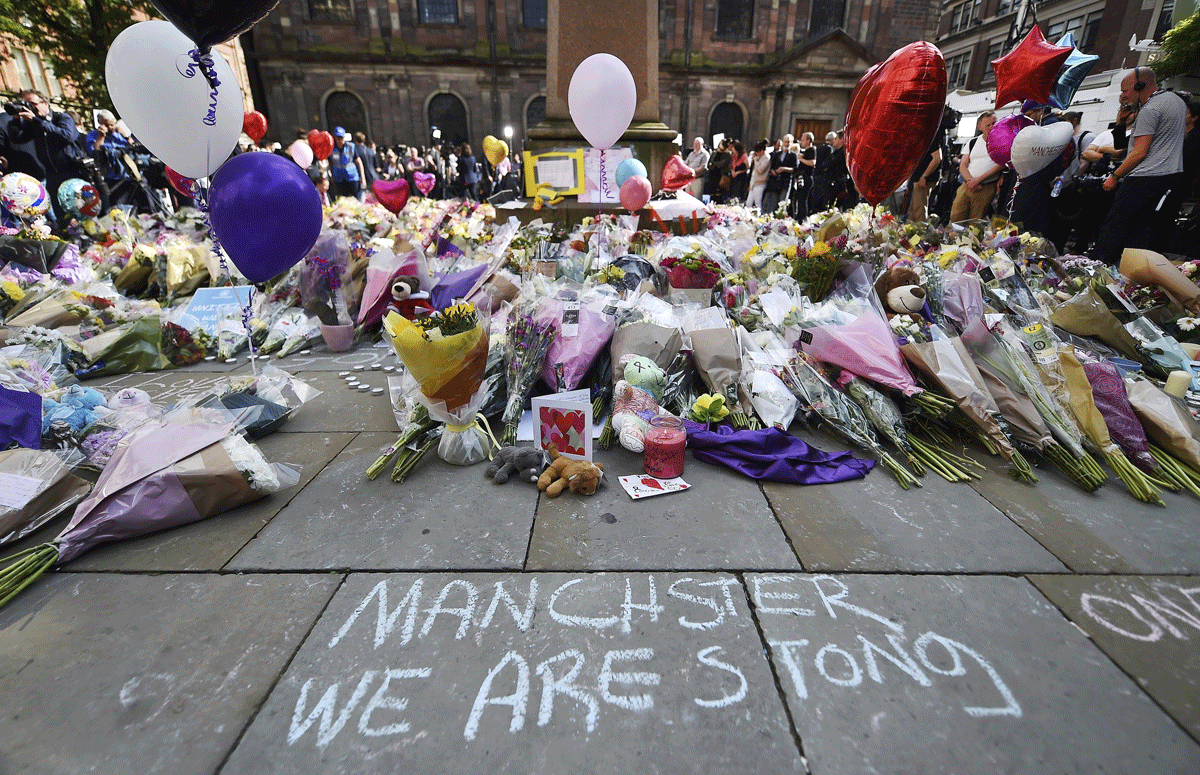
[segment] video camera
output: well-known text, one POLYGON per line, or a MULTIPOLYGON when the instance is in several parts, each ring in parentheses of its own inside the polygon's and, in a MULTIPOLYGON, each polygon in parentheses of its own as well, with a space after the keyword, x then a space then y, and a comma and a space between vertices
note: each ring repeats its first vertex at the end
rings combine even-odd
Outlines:
POLYGON ((15 116, 22 112, 27 111, 36 115, 37 112, 32 104, 25 100, 15 99, 3 105, 4 111, 9 114, 15 116))

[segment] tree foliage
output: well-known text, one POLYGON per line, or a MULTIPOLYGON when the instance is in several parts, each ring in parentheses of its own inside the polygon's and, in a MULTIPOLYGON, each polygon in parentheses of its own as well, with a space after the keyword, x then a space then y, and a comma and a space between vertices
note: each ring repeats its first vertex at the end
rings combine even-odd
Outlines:
MULTIPOLYGON (((59 79, 70 81, 75 88, 78 102, 87 107, 112 107, 105 83, 104 74, 105 59, 111 43, 120 32, 135 22, 157 14, 149 0, 34 0, 28 3, 23 0, 16 14, 4 16, 25 22, 23 33, 16 34, 19 40, 38 49, 59 79)), ((13 5, 12 0, 0 0, 0 6, 13 5)))
POLYGON ((1200 10, 1177 24, 1164 35, 1159 54, 1149 65, 1159 80, 1184 75, 1190 75, 1200 72, 1200 10))

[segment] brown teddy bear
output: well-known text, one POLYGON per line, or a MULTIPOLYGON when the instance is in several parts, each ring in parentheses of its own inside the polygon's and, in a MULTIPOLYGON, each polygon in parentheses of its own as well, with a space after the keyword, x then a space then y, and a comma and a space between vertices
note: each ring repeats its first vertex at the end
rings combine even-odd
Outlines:
POLYGON ((414 276, 397 276, 393 281, 391 288, 392 299, 388 305, 387 310, 395 310, 402 316, 410 320, 416 317, 433 313, 433 307, 430 301, 430 295, 426 292, 421 291, 418 278, 414 276))
POLYGON ((602 464, 568 458, 560 455, 555 445, 549 445, 548 450, 552 459, 551 465, 543 472, 537 482, 539 490, 545 491, 548 496, 555 497, 565 489, 584 495, 594 494, 603 477, 603 468, 602 464))
POLYGON ((919 323, 923 321, 921 313, 925 303, 925 292, 921 285, 921 277, 915 270, 904 266, 895 266, 885 271, 876 282, 874 287, 890 318, 895 315, 905 315, 919 323))

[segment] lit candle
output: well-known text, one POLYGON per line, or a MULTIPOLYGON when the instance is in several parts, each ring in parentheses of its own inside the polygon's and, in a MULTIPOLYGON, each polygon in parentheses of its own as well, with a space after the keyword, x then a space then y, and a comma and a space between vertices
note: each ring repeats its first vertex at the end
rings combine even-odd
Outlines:
POLYGON ((655 478, 667 479, 679 477, 683 474, 686 446, 686 433, 681 418, 669 417, 652 417, 651 428, 647 430, 644 440, 644 471, 655 478))
POLYGON ((1190 384, 1191 378, 1188 372, 1180 370, 1176 370, 1169 373, 1164 389, 1167 394, 1180 398, 1184 397, 1190 384))

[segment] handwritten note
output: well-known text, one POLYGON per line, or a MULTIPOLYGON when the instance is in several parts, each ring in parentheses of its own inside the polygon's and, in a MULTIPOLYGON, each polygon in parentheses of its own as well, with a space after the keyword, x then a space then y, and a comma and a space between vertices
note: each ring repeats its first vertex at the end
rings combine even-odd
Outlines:
POLYGON ((39 491, 43 484, 42 479, 7 473, 0 473, 0 506, 16 509, 23 508, 39 491))

